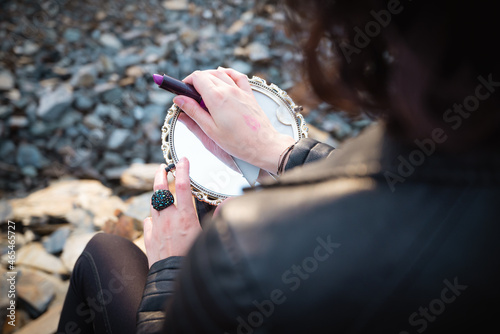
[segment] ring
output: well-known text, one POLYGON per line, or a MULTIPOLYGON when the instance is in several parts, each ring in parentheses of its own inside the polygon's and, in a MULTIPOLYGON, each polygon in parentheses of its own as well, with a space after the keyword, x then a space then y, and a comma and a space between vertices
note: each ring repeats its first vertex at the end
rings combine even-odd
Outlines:
POLYGON ((165 209, 174 203, 174 198, 172 194, 169 190, 160 189, 160 190, 155 191, 151 199, 151 203, 154 209, 158 211, 165 209))
POLYGON ((175 168, 175 164, 171 163, 173 164, 169 164, 165 169, 165 170, 168 175, 168 171, 169 172, 173 169, 175 168))

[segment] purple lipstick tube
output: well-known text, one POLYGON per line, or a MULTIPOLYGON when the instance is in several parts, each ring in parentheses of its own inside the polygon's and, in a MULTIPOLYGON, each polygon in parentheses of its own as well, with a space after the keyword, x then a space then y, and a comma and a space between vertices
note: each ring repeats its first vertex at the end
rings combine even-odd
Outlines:
POLYGON ((207 110, 205 103, 203 101, 201 96, 192 85, 183 82, 179 80, 166 75, 153 74, 154 81, 159 87, 172 93, 177 95, 181 95, 189 97, 195 100, 199 103, 201 107, 207 110))

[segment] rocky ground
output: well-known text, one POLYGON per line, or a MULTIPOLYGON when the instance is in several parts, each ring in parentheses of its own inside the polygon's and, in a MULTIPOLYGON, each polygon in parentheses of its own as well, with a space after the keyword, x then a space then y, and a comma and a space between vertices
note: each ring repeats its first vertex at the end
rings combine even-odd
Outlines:
POLYGON ((272 1, 226 0, 209 1, 195 0, 140 1, 54 0, 10 0, 0 2, 0 184, 1 268, 0 323, 5 333, 53 333, 67 285, 67 281, 77 256, 92 235, 101 231, 122 235, 141 245, 141 220, 148 215, 153 172, 162 160, 160 132, 166 111, 172 102, 173 95, 157 89, 151 77, 151 73, 165 73, 181 79, 196 69, 231 67, 249 75, 257 75, 287 90, 297 103, 306 107, 304 112, 311 136, 335 145, 356 134, 371 121, 365 118, 350 120, 341 112, 333 114, 328 106, 318 103, 302 88, 297 63, 300 57, 293 42, 287 38, 282 25, 284 16, 272 1), (8 250, 8 219, 15 223, 17 286, 16 327, 9 326, 4 315, 8 302, 8 250))

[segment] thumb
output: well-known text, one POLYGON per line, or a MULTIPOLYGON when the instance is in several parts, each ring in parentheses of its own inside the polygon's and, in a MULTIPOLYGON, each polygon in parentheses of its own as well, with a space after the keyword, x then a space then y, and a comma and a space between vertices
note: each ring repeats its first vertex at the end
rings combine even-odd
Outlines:
POLYGON ((192 119, 208 134, 216 126, 210 114, 197 103, 194 99, 184 96, 179 96, 174 97, 173 102, 176 104, 192 119))

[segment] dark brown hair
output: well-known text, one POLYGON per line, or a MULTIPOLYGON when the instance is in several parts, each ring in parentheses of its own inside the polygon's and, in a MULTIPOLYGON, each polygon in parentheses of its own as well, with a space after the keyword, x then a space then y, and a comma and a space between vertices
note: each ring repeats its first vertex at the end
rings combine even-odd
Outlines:
POLYGON ((428 1, 392 0, 312 0, 308 1, 284 0, 288 27, 300 44, 304 54, 304 69, 314 91, 320 98, 337 108, 353 113, 365 112, 385 118, 391 133, 409 141, 430 136, 433 129, 444 128, 449 138, 443 145, 444 149, 457 151, 488 143, 498 142, 496 132, 499 128, 500 87, 491 86, 480 88, 482 99, 474 98, 477 87, 485 82, 500 82, 499 51, 497 45, 498 20, 493 1, 463 1, 441 0, 428 1), (460 112, 453 109, 465 102, 469 104, 460 112))

